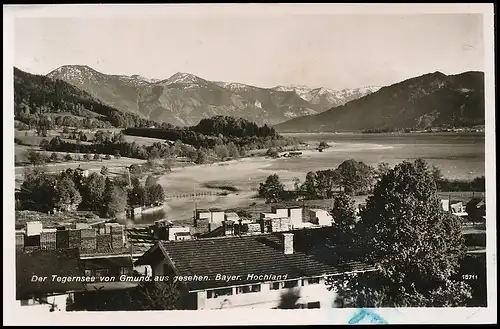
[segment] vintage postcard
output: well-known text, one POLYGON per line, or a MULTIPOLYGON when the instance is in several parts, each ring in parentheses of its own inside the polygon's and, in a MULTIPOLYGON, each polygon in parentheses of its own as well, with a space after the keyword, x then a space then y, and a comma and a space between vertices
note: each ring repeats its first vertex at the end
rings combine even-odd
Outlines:
POLYGON ((4 314, 4 324, 297 324, 496 323, 496 200, 493 6, 489 4, 351 4, 214 4, 164 5, 60 5, 4 6, 4 314))

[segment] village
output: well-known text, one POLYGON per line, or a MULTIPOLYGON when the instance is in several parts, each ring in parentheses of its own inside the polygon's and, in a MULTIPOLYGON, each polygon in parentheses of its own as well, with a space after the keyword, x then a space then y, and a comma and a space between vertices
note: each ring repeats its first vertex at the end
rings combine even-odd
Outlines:
MULTIPOLYGON (((270 204, 267 212, 238 214, 214 208, 193 210, 193 225, 177 225, 168 219, 161 219, 148 226, 128 227, 115 222, 79 223, 44 225, 39 221, 27 222, 25 226, 16 230, 17 272, 17 300, 23 305, 49 307, 51 311, 67 311, 81 299, 98 299, 106 292, 132 289, 138 285, 140 280, 116 278, 127 277, 199 277, 203 279, 184 279, 187 289, 183 304, 185 309, 215 309, 231 307, 255 307, 278 308, 284 293, 301 290, 296 303, 301 308, 332 307, 337 296, 324 287, 328 279, 343 274, 375 271, 375 265, 365 264, 351 247, 341 243, 342 239, 338 232, 338 225, 328 210, 306 207, 302 205, 283 207, 270 204), (97 279, 71 281, 51 280, 55 277, 92 277, 97 279), (45 280, 33 280, 34 275, 49 278, 45 280)), ((466 209, 477 211, 474 215, 485 219, 485 200, 477 197, 465 202, 446 199, 441 200, 442 209, 461 218, 469 254, 485 254, 485 223, 471 223, 466 209)), ((355 209, 358 215, 362 206, 355 209)))

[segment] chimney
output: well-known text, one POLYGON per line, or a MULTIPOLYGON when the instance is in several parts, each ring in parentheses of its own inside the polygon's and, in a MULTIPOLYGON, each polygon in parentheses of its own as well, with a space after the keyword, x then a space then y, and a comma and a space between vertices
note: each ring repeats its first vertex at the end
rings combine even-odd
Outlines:
POLYGON ((282 242, 284 254, 293 254, 294 250, 293 241, 294 236, 293 233, 283 233, 282 236, 282 242))

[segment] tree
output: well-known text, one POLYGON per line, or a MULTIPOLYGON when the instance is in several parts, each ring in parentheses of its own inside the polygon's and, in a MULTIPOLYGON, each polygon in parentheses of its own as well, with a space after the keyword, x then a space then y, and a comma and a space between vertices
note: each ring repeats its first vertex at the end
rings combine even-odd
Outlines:
POLYGON ((130 166, 129 169, 130 174, 136 177, 140 178, 142 175, 142 170, 140 166, 136 164, 134 164, 130 166))
POLYGON ((47 156, 36 151, 32 149, 30 149, 29 151, 28 149, 26 156, 29 162, 35 166, 40 166, 45 164, 49 161, 48 160, 47 156))
POLYGON ((64 160, 70 162, 68 161, 72 161, 72 156, 68 153, 64 156, 64 160))
POLYGON ((278 202, 281 198, 284 191, 284 185, 280 181, 279 177, 276 173, 272 175, 268 176, 265 182, 260 184, 258 192, 259 196, 265 198, 267 202, 278 202))
POLYGON ((97 211, 101 209, 102 204, 105 185, 105 178, 101 175, 97 173, 93 172, 86 179, 82 188, 82 193, 83 203, 86 208, 90 210, 97 211))
POLYGON ((174 160, 172 158, 166 157, 168 158, 165 158, 163 162, 163 166, 167 172, 171 172, 173 165, 174 160))
POLYGON ((151 310, 171 310, 182 309, 181 298, 181 289, 177 286, 180 284, 168 282, 153 281, 151 282, 141 282, 137 287, 119 290, 88 291, 72 304, 71 310, 76 311, 84 310, 89 311, 132 311, 140 310, 144 311, 151 310))
POLYGON ((109 217, 113 217, 122 212, 126 210, 127 204, 127 193, 122 187, 114 185, 112 181, 108 178, 106 178, 105 185, 103 200, 103 209, 104 215, 109 217))
POLYGON ((297 303, 300 298, 300 294, 299 291, 293 290, 287 290, 281 294, 280 298, 280 302, 278 306, 278 309, 297 309, 299 305, 297 303))
POLYGON ((152 184, 154 185, 147 186, 145 189, 146 198, 145 198, 147 203, 151 204, 162 203, 165 199, 165 195, 163 187, 159 184, 152 184))
POLYGON ((381 177, 388 173, 391 168, 390 168, 389 164, 385 162, 382 162, 377 165, 376 173, 378 177, 381 177))
POLYGON ((59 159, 59 157, 57 153, 54 152, 51 154, 49 159, 53 162, 57 162, 59 159))
POLYGON ((227 144, 227 148, 229 156, 233 158, 239 158, 240 156, 240 155, 239 151, 237 147, 234 143, 235 142, 230 142, 227 144))
POLYGON ((49 140, 45 139, 42 139, 39 143, 39 145, 42 150, 47 150, 45 151, 49 150, 50 146, 50 144, 49 140))
POLYGON ((324 141, 323 141, 319 143, 319 148, 322 149, 329 148, 330 146, 324 141))
POLYGON ((179 308, 180 296, 180 290, 176 283, 154 281, 141 283, 138 289, 138 293, 136 298, 133 298, 133 310, 174 310, 179 308))
POLYGON ((272 157, 278 157, 278 151, 274 148, 270 148, 266 151, 266 155, 272 157))
POLYGON ((101 169, 100 174, 104 176, 107 176, 109 173, 109 169, 105 166, 104 165, 101 169))
POLYGON ((335 170, 318 170, 315 175, 315 193, 317 197, 322 198, 331 198, 337 186, 339 186, 341 181, 341 177, 339 171, 335 170))
POLYGON ((293 181, 294 189, 296 192, 300 193, 301 188, 300 179, 297 177, 295 177, 291 180, 293 181))
POLYGON ((73 180, 68 176, 61 176, 57 182, 55 189, 54 202, 54 206, 60 210, 66 210, 64 211, 75 210, 82 201, 81 195, 75 187, 73 180))
POLYGON ((138 205, 142 206, 146 204, 146 195, 144 187, 143 187, 139 184, 134 183, 132 189, 129 190, 128 195, 128 199, 129 205, 134 206, 138 205))
POLYGON ((56 175, 46 173, 46 171, 38 167, 39 168, 27 169, 24 173, 24 180, 20 188, 18 196, 22 209, 27 210, 31 210, 45 212, 51 211, 54 207, 54 202, 55 188, 57 181, 56 175))
POLYGON ((196 158, 194 162, 197 164, 204 164, 207 160, 207 156, 205 151, 201 150, 200 149, 197 153, 197 154, 196 158))
POLYGON ((438 184, 442 181, 444 177, 440 168, 435 165, 432 165, 430 168, 430 172, 436 184, 438 184))
POLYGON ((156 184, 157 183, 157 179, 154 176, 150 175, 146 178, 145 184, 145 188, 151 187, 152 186, 156 184))
POLYGON ((356 210, 355 201, 348 195, 344 193, 341 193, 334 197, 334 204, 332 209, 331 214, 334 219, 336 226, 340 228, 344 232, 351 232, 352 228, 356 223, 356 210))
POLYGON ((313 171, 309 171, 306 175, 305 181, 301 187, 301 189, 306 199, 314 199, 317 197, 316 182, 316 173, 313 171))
POLYGON ((358 230, 366 258, 376 262, 378 271, 371 274, 345 278, 336 282, 330 281, 330 288, 336 290, 351 307, 432 307, 465 306, 465 302, 470 298, 470 287, 462 281, 456 281, 452 278, 458 271, 460 262, 466 251, 459 218, 442 210, 437 192, 435 180, 424 160, 418 159, 413 162, 405 161, 389 171, 375 186, 373 195, 368 198, 366 207, 362 212, 358 230))
POLYGON ((214 149, 214 151, 219 159, 222 160, 223 160, 229 156, 229 152, 226 146, 224 145, 216 145, 214 149))
POLYGON ((362 194, 366 193, 371 190, 374 178, 374 170, 372 167, 360 162, 351 159, 345 161, 340 164, 336 170, 341 178, 341 182, 340 184, 343 188, 344 192, 351 195, 358 194, 362 194))

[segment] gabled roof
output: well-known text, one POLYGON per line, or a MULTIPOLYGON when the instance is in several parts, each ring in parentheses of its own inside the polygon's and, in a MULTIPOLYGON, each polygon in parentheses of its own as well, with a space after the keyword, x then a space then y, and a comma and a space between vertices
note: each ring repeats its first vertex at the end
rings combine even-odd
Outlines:
POLYGON ((480 198, 474 197, 476 198, 473 198, 467 202, 467 206, 473 206, 478 208, 483 206, 485 205, 485 201, 484 198, 480 198))
POLYGON ((256 282, 247 280, 247 274, 288 275, 287 279, 338 274, 348 272, 374 270, 374 267, 361 262, 355 250, 343 247, 337 242, 342 240, 332 227, 321 229, 307 229, 294 231, 294 254, 284 254, 281 242, 281 233, 262 234, 237 237, 210 238, 184 241, 159 242, 137 261, 135 265, 155 264, 165 258, 172 264, 177 275, 186 276, 208 276, 210 280, 186 282, 190 291, 256 282), (241 280, 227 282, 214 280, 217 274, 241 276, 241 280))
POLYGON ((81 259, 85 269, 107 269, 120 267, 133 268, 133 263, 131 255, 119 255, 121 256, 101 257, 97 256, 91 258, 81 259))
POLYGON ((16 252, 16 300, 27 299, 33 297, 42 297, 53 294, 62 294, 71 291, 79 291, 84 289, 84 284, 81 282, 67 282, 63 283, 52 280, 52 275, 56 275, 60 277, 82 277, 84 273, 79 261, 79 254, 78 249, 60 249, 56 250, 36 250, 29 252, 16 252), (48 277, 44 282, 31 282, 33 275, 40 277, 48 277))

